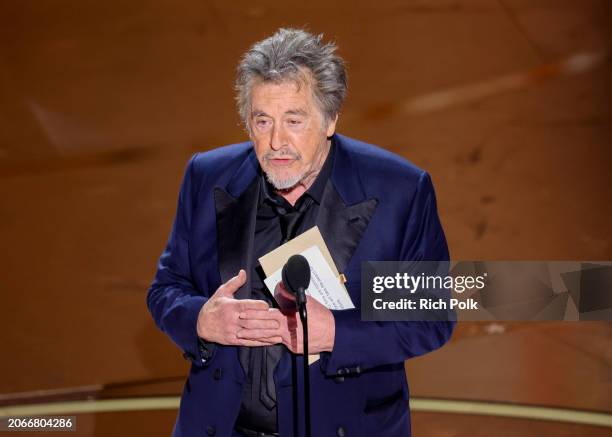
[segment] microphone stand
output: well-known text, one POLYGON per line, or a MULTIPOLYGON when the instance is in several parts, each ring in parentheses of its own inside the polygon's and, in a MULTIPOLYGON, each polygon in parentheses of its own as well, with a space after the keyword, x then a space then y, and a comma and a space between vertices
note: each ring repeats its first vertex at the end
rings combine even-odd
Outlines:
POLYGON ((311 437, 311 423, 310 400, 309 364, 308 341, 308 326, 307 319, 306 296, 304 288, 300 287, 297 294, 297 303, 299 311, 300 319, 302 323, 303 331, 303 366, 304 388, 305 414, 306 437, 311 437))

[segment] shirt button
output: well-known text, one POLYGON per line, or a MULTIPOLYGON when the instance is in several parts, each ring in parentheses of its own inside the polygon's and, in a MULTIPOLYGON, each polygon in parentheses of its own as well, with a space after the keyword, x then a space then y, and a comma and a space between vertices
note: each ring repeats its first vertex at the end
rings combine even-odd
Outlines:
POLYGON ((346 435, 345 430, 341 425, 339 428, 338 426, 336 433, 338 437, 344 437, 346 435))
POLYGON ((216 435, 216 430, 214 426, 207 426, 206 431, 206 432, 208 436, 212 436, 216 435))

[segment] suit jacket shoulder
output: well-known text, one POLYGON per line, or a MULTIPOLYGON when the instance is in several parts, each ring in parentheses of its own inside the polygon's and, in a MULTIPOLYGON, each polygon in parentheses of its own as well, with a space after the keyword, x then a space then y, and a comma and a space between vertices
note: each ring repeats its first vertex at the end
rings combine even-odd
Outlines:
POLYGON ((191 159, 193 175, 195 177, 203 182, 207 181, 210 182, 217 181, 221 179, 231 177, 239 168, 252 151, 252 142, 244 142, 220 147, 208 151, 195 153, 191 159))
POLYGON ((412 198, 420 185, 430 185, 430 178, 428 173, 403 157, 378 146, 343 136, 338 134, 339 142, 351 161, 351 168, 358 176, 366 196, 379 198, 391 195, 395 197, 412 198))

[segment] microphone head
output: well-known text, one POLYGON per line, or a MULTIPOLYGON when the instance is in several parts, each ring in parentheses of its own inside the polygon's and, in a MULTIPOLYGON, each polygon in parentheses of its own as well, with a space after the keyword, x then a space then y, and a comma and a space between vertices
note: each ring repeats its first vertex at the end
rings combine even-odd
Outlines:
POLYGON ((290 257, 287 262, 283 267, 282 272, 282 281, 288 291, 296 295, 300 287, 304 290, 308 288, 310 281, 310 267, 308 262, 304 256, 297 254, 290 257))

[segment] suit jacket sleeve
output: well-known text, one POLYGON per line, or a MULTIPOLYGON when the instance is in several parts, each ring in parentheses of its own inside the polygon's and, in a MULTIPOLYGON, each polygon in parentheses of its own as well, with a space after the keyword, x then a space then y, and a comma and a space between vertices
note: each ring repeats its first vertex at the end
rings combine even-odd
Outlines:
MULTIPOLYGON (((452 333, 455 321, 369 322, 361 321, 360 309, 332 311, 335 319, 335 342, 332 352, 322 354, 321 364, 323 371, 329 375, 358 373, 364 370, 382 365, 402 362, 407 359, 435 350, 448 341, 452 333)), ((405 228, 400 235, 402 239, 401 260, 442 261, 449 260, 448 248, 442 227, 438 217, 434 190, 428 173, 422 172, 412 204, 411 213, 405 228)))
POLYGON ((147 306, 157 326, 170 337, 173 342, 184 351, 184 357, 199 366, 206 365, 211 357, 200 341, 197 332, 197 321, 200 310, 207 300, 195 287, 191 275, 189 257, 189 236, 193 209, 197 195, 197 186, 193 168, 197 154, 192 157, 187 166, 180 190, 176 215, 167 244, 159 260, 155 277, 147 295, 147 306))

